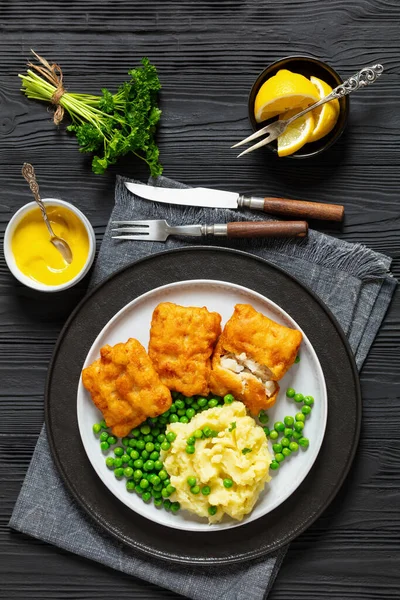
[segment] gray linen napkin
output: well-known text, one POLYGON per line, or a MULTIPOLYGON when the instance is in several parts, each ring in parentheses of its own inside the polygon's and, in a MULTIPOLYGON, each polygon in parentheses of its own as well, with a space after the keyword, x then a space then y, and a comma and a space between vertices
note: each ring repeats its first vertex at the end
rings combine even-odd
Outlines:
MULTIPOLYGON (((266 598, 278 571, 287 547, 260 560, 225 566, 211 567, 182 567, 147 557, 111 539, 83 513, 66 490, 52 461, 44 426, 10 521, 10 527, 80 555, 169 589, 194 600, 261 600, 266 598)), ((230 240, 216 238, 210 243, 246 250, 265 258, 293 275, 317 293, 333 312, 348 338, 359 369, 362 365, 387 310, 397 282, 389 274, 391 258, 358 244, 350 244, 311 230, 307 240, 230 240)), ((196 208, 157 204, 134 197, 125 189, 123 178, 118 177, 116 183, 115 206, 110 220, 165 218, 172 224, 225 222, 236 220, 262 220, 266 217, 260 213, 196 208)), ((109 222, 102 244, 91 282, 94 286, 115 270, 144 256, 178 246, 199 243, 199 238, 184 241, 171 237, 166 243, 152 242, 124 242, 112 240, 109 222)), ((186 187, 176 182, 162 177, 148 182, 163 187, 186 187)), ((202 240, 208 245, 211 240, 202 240)))

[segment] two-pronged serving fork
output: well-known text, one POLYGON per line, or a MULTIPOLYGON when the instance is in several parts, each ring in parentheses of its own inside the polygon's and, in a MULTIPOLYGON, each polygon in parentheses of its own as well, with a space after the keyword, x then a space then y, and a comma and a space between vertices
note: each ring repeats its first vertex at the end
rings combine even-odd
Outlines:
POLYGON ((170 235, 187 236, 201 236, 212 235, 216 236, 252 238, 257 237, 305 237, 308 232, 308 224, 304 221, 259 221, 231 222, 226 224, 169 226, 166 220, 138 220, 136 221, 113 221, 111 225, 118 226, 112 229, 113 239, 128 240, 155 241, 165 242, 170 235))

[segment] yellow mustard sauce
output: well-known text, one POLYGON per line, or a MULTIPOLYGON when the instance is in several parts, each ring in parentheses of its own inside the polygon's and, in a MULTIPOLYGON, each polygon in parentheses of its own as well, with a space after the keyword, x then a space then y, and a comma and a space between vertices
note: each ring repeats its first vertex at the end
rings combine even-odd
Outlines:
POLYGON ((46 205, 47 213, 55 235, 64 239, 70 246, 73 256, 71 264, 67 263, 60 253, 50 241, 50 236, 39 208, 34 208, 25 215, 18 224, 13 235, 11 246, 18 267, 23 274, 40 283, 53 286, 65 283, 73 279, 82 269, 88 257, 89 251, 89 241, 88 234, 84 225, 77 215, 65 207, 56 205, 46 205))

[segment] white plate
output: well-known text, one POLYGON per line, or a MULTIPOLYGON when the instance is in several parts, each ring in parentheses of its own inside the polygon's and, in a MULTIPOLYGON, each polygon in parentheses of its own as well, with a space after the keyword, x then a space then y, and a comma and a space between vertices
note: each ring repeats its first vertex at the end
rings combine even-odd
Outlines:
MULTIPOLYGON (((302 482, 310 470, 317 456, 323 440, 327 417, 327 391, 321 365, 309 340, 303 332, 303 339, 300 351, 301 361, 294 365, 280 382, 281 389, 275 406, 269 409, 270 425, 288 415, 295 415, 300 409, 299 405, 287 398, 285 392, 289 386, 306 395, 311 395, 316 399, 311 416, 307 419, 305 434, 311 441, 308 450, 300 449, 297 455, 286 459, 277 472, 272 472, 272 479, 266 486, 252 512, 239 523, 225 516, 221 523, 210 526, 207 521, 182 510, 175 514, 145 503, 134 493, 129 493, 125 487, 125 480, 117 480, 112 471, 107 468, 104 455, 100 450, 98 438, 93 434, 92 425, 102 419, 101 414, 91 401, 90 395, 79 381, 77 400, 78 423, 82 441, 91 464, 105 485, 118 499, 134 511, 149 519, 166 526, 190 531, 212 531, 236 527, 259 518, 273 510, 288 498, 302 482)), ((168 301, 185 306, 205 306, 211 311, 217 311, 222 317, 222 326, 230 318, 237 303, 249 303, 256 309, 275 321, 302 331, 292 318, 276 304, 263 296, 247 288, 223 281, 207 280, 191 280, 171 284, 157 288, 137 298, 120 310, 103 329, 92 345, 85 362, 84 368, 99 357, 100 348, 106 344, 114 345, 131 337, 138 339, 144 347, 148 347, 150 322, 154 308, 161 302, 168 301)))

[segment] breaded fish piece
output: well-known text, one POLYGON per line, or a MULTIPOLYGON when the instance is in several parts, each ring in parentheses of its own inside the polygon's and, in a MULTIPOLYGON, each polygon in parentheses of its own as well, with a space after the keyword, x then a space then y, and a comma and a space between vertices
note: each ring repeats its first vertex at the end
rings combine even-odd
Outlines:
POLYGON ((136 339, 131 338, 125 343, 119 343, 112 347, 107 344, 100 349, 100 358, 82 371, 82 382, 86 389, 90 392, 93 402, 102 413, 107 425, 117 437, 123 437, 129 434, 131 430, 139 425, 149 417, 156 417, 168 410, 172 402, 170 391, 161 381, 145 349, 136 339))
POLYGON ((184 307, 168 302, 158 304, 153 313, 150 334, 149 355, 162 382, 171 390, 180 392, 186 396, 191 396, 196 394, 205 395, 209 394, 209 377, 211 369, 211 356, 218 337, 221 332, 221 316, 215 312, 210 312, 204 307, 184 307))
POLYGON ((213 393, 223 396, 227 393, 231 393, 238 399, 244 402, 252 414, 256 414, 262 409, 270 408, 276 401, 279 390, 277 383, 292 365, 297 355, 302 339, 302 333, 277 323, 255 310, 250 304, 237 304, 234 313, 225 326, 214 353, 212 361, 212 371, 210 377, 210 388, 213 393))

